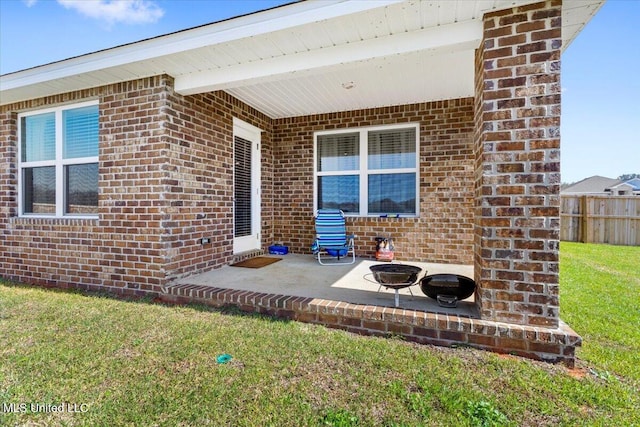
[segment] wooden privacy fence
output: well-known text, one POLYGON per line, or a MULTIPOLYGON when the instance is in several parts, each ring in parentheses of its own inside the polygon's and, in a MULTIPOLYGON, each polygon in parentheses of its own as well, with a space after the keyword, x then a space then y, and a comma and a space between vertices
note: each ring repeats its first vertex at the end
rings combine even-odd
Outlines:
POLYGON ((619 245, 627 245, 636 246, 640 245, 640 196, 577 195, 575 196, 561 195, 561 222, 560 239, 564 241, 571 241, 589 243, 605 243, 619 245))

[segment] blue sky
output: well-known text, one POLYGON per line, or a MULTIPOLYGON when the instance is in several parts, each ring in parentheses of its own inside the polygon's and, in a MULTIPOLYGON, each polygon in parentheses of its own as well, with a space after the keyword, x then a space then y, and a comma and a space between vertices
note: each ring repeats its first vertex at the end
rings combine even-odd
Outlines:
MULTIPOLYGON (((640 173, 640 0, 608 0, 596 16, 566 50, 562 59, 562 182, 574 182, 595 174, 614 178, 625 173, 640 173)), ((223 1, 189 0, 127 0, 117 4, 104 0, 0 0, 0 75, 59 60, 196 26, 283 4, 288 1, 250 0, 223 1)))

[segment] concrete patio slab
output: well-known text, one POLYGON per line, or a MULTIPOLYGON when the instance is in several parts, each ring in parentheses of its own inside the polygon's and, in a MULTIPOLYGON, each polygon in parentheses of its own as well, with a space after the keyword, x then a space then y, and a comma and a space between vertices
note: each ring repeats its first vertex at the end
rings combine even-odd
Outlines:
MULTIPOLYGON (((219 288, 318 299, 384 307, 394 307, 395 301, 394 289, 381 288, 378 293, 379 287, 368 267, 380 263, 374 260, 358 259, 353 265, 321 266, 312 255, 289 254, 280 257, 280 261, 258 269, 229 266, 174 281, 170 286, 187 285, 209 286, 219 288)), ((441 308, 436 301, 424 295, 418 284, 400 290, 400 308, 478 318, 478 314, 472 297, 458 303, 458 308, 441 308)), ((404 262, 398 261, 394 263, 410 264, 422 268, 421 277, 427 274, 458 274, 473 278, 473 266, 416 262, 404 262)))

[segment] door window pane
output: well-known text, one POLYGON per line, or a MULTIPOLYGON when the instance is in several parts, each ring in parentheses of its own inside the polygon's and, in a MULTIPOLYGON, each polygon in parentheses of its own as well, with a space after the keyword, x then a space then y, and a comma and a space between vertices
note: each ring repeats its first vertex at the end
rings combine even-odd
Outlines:
POLYGON ((63 155, 65 159, 98 156, 98 135, 99 131, 98 118, 98 105, 68 110, 63 110, 63 155))
POLYGON ((252 235, 252 142, 237 136, 234 139, 234 237, 241 237, 252 235))
POLYGON ((318 208, 335 208, 340 209, 346 213, 359 213, 359 175, 341 175, 339 176, 322 176, 318 177, 318 208))
POLYGON ((56 143, 55 138, 55 113, 42 114, 23 117, 21 123, 21 157, 23 162, 54 160, 55 156, 56 143))
POLYGON ((319 172, 357 170, 359 167, 359 133, 348 133, 350 134, 328 135, 324 135, 318 136, 318 163, 317 167, 319 172))
POLYGON ((89 163, 91 164, 70 165, 65 167, 66 187, 66 193, 65 195, 66 205, 65 214, 98 214, 98 163, 89 163))
POLYGON ((23 211, 27 214, 55 214, 56 209, 55 202, 56 197, 55 192, 56 185, 55 178, 55 167, 50 167, 28 168, 23 169, 23 211))
POLYGON ((368 176, 368 214, 415 214, 416 206, 416 177, 415 173, 402 173, 400 174, 373 174, 368 176))

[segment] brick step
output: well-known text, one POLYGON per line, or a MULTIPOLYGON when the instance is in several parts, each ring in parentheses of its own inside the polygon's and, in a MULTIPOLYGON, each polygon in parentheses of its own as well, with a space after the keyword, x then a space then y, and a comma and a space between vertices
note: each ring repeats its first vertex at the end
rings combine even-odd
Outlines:
POLYGON ((408 341, 449 347, 463 345, 494 352, 511 354, 554 363, 562 362, 569 367, 574 367, 576 347, 581 345, 581 338, 563 322, 555 329, 502 323, 448 314, 427 312, 398 308, 364 305, 305 297, 290 296, 182 283, 167 286, 158 297, 166 303, 181 304, 198 303, 216 307, 235 306, 241 311, 257 313, 281 318, 322 325, 364 335, 385 336, 402 336, 408 341))

